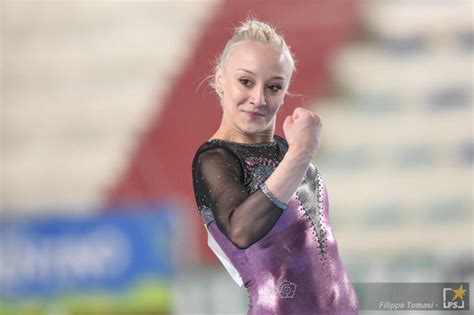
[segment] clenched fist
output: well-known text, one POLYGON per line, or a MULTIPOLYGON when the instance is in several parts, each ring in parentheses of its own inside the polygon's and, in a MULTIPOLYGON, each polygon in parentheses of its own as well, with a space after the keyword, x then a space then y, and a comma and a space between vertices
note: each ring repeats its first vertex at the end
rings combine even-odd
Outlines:
POLYGON ((322 123, 320 116, 306 109, 297 106, 291 116, 287 116, 283 124, 283 128, 286 139, 289 145, 289 150, 296 154, 308 156, 311 159, 316 153, 320 145, 322 123))

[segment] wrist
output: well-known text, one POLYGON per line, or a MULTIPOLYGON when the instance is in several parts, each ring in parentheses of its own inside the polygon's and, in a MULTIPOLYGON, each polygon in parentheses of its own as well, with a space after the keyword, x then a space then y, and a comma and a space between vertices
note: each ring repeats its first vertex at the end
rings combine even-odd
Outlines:
POLYGON ((260 189, 267 198, 277 207, 283 210, 287 208, 288 206, 288 204, 282 201, 275 196, 267 186, 264 182, 263 182, 258 185, 260 189))
POLYGON ((311 161, 314 155, 312 152, 306 149, 299 149, 301 148, 289 146, 287 153, 285 154, 285 158, 296 164, 309 164, 311 161))

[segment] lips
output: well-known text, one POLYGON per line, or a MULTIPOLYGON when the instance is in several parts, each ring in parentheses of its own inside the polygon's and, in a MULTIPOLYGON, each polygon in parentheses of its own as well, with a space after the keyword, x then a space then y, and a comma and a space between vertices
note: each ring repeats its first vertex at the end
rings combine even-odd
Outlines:
POLYGON ((244 111, 247 115, 254 116, 264 116, 264 115, 258 112, 250 111, 244 111))

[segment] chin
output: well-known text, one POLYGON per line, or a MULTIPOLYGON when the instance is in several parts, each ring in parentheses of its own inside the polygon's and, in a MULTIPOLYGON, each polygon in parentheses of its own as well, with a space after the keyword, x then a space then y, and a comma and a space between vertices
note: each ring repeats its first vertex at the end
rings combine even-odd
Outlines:
POLYGON ((262 124, 256 124, 252 125, 248 125, 242 128, 241 129, 244 134, 249 135, 253 135, 263 131, 264 129, 265 131, 265 126, 262 124))

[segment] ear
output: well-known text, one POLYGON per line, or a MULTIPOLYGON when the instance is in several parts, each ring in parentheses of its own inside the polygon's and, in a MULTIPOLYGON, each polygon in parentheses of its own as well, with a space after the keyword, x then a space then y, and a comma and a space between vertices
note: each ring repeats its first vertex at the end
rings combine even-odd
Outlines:
POLYGON ((222 82, 223 70, 221 66, 219 65, 217 66, 216 67, 215 76, 215 80, 216 88, 222 90, 222 82))

